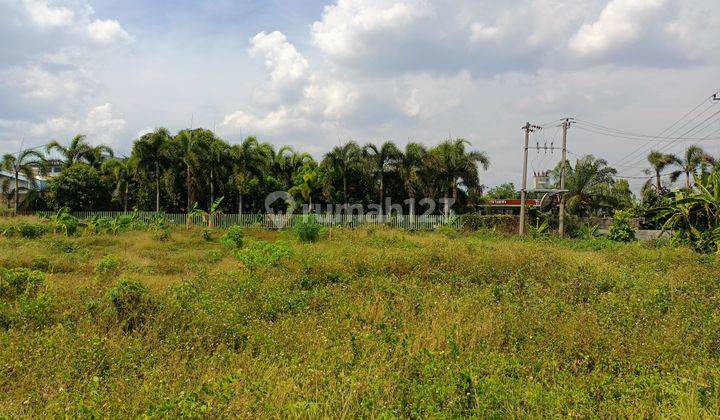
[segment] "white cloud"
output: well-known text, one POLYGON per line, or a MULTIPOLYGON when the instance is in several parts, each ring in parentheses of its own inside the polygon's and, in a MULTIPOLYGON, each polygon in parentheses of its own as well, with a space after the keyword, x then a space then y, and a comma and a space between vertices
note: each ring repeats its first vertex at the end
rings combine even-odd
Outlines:
POLYGON ((429 73, 417 74, 404 76, 397 82, 399 94, 398 100, 399 106, 406 116, 413 118, 417 117, 428 120, 441 114, 449 112, 461 105, 476 88, 475 82, 468 71, 462 71, 455 75, 449 76, 435 76, 429 73))
POLYGON ((89 143, 96 144, 105 144, 118 147, 120 141, 119 134, 123 132, 127 124, 125 120, 113 111, 113 106, 109 103, 92 107, 83 117, 75 119, 64 116, 54 116, 39 122, 23 120, 0 120, 0 126, 6 130, 0 140, 8 141, 16 138, 27 137, 38 139, 45 143, 52 139, 62 141, 77 134, 87 134, 89 143))
POLYGON ((96 84, 90 72, 83 68, 68 68, 56 71, 50 71, 37 64, 32 64, 26 67, 20 67, 16 66, 3 69, 0 69, 0 84, 9 87, 19 90, 25 99, 40 101, 47 101, 66 100, 84 94, 90 94, 96 84))
POLYGON ((262 31, 250 39, 251 46, 249 50, 250 57, 263 57, 265 67, 269 74, 269 82, 264 85, 253 95, 257 101, 263 103, 272 103, 283 99, 284 95, 290 93, 297 85, 305 79, 309 64, 303 55, 298 52, 294 45, 288 42, 286 36, 278 31, 267 33, 262 31))
POLYGON ((301 107, 306 114, 312 114, 319 111, 323 118, 328 119, 339 119, 349 114, 355 107, 359 98, 360 94, 355 88, 346 83, 325 77, 315 77, 315 81, 306 87, 304 93, 304 98, 301 107))
POLYGON ((665 0, 611 0, 602 11, 597 21, 584 24, 570 41, 569 45, 572 50, 580 55, 600 54, 629 41, 636 39, 642 31, 642 23, 647 17, 660 10, 665 5, 665 0))
POLYGON ((372 46, 365 37, 381 32, 390 31, 401 31, 414 20, 429 13, 431 9, 428 1, 422 0, 405 0, 401 1, 381 0, 339 0, 336 4, 325 7, 322 20, 313 23, 311 31, 314 44, 327 55, 340 58, 366 53, 372 46))
POLYGON ((260 117, 241 111, 236 111, 226 116, 222 122, 221 127, 234 131, 238 131, 255 134, 259 133, 264 135, 281 133, 287 130, 296 129, 302 129, 308 126, 309 122, 304 118, 293 115, 293 111, 283 107, 281 107, 273 111, 269 112, 265 116, 260 117))
POLYGON ((130 42, 132 37, 125 31, 117 20, 110 19, 106 20, 97 19, 88 24, 87 28, 90 38, 97 42, 104 44, 108 44, 118 42, 130 42))
POLYGON ((75 19, 75 12, 67 7, 50 5, 47 1, 37 0, 23 0, 22 3, 32 21, 40 28, 53 28, 67 26, 71 26, 75 19))
POLYGON ((470 30, 470 40, 474 42, 488 40, 497 38, 501 32, 501 28, 497 26, 487 26, 478 22, 476 22, 471 25, 470 30))

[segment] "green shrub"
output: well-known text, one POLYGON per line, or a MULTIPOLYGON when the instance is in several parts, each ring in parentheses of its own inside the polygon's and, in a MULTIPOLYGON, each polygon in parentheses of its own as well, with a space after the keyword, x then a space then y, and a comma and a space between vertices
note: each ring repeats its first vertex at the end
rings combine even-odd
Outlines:
POLYGON ((282 259, 291 255, 292 251, 288 243, 281 241, 272 242, 260 241, 255 241, 245 248, 237 251, 235 255, 237 259, 251 269, 272 267, 277 265, 282 259))
POLYGON ((39 223, 22 223, 17 226, 17 231, 21 237, 29 239, 36 238, 41 236, 47 232, 47 227, 39 223))
POLYGON ((610 228, 608 238, 614 241, 621 242, 629 242, 635 240, 635 230, 630 226, 629 221, 630 218, 628 213, 624 211, 619 210, 615 212, 613 223, 610 228))
POLYGON ((597 238, 599 235, 598 231, 600 227, 596 224, 582 224, 577 227, 573 232, 574 236, 581 239, 589 240, 597 238))
POLYGON ((171 230, 171 226, 169 221, 167 217, 164 213, 159 213, 161 214, 156 215, 152 220, 147 226, 148 229, 152 234, 153 239, 163 242, 170 240, 171 230))
POLYGON ((49 216, 48 220, 51 230, 55 233, 62 233, 68 236, 74 235, 76 232, 79 225, 79 221, 76 217, 72 216, 67 208, 61 208, 58 212, 49 216))
POLYGON ((475 231, 483 229, 493 229, 505 233, 515 233, 518 227, 517 225, 518 221, 514 215, 481 215, 477 213, 469 213, 460 216, 461 224, 462 229, 468 231, 475 231))
POLYGON ((79 248, 78 244, 71 240, 60 238, 51 238, 48 243, 50 248, 55 251, 68 254, 75 253, 79 248))
POLYGON ((305 216, 295 224, 293 230, 296 237, 302 242, 317 242, 323 232, 323 228, 316 218, 311 216, 305 216))
POLYGON ((223 256, 223 252, 221 250, 217 249, 211 249, 206 251, 203 255, 203 260, 208 263, 213 264, 218 262, 222 260, 223 256))
POLYGON ((39 237, 45 234, 48 230, 47 226, 41 223, 37 223, 19 222, 19 223, 0 226, 0 235, 8 237, 19 236, 27 239, 31 239, 39 237))
POLYGON ((13 299, 19 296, 24 295, 32 296, 36 294, 40 287, 44 282, 45 276, 42 272, 24 268, 8 269, 0 268, 0 298, 4 298, 13 299))
POLYGON ((20 328, 27 329, 40 329, 52 323, 54 319, 55 310, 54 301, 49 295, 40 293, 36 296, 20 296, 14 309, 9 315, 10 325, 20 328))
POLYGON ((243 239, 244 235, 242 227, 236 225, 232 225, 227 231, 220 239, 221 243, 226 247, 230 249, 237 249, 243 247, 243 239))
POLYGON ((51 264, 48 258, 44 256, 39 255, 34 257, 33 258, 30 265, 32 269, 45 272, 51 271, 51 264))
POLYGON ((120 266, 120 262, 119 258, 113 255, 104 255, 96 264, 93 270, 95 274, 101 275, 118 274, 120 266))
POLYGON ((154 304, 152 299, 146 286, 139 281, 133 280, 123 279, 108 290, 105 296, 110 305, 116 320, 125 331, 129 332, 134 330, 144 324, 154 308, 154 304))
POLYGON ((541 238, 549 236, 550 232, 548 221, 546 220, 541 223, 539 219, 536 219, 535 226, 529 224, 529 235, 533 238, 541 238))
POLYGON ((212 232, 208 229, 203 229, 202 234, 203 239, 207 242, 211 242, 214 240, 212 236, 212 232))
POLYGON ((169 227, 156 227, 152 229, 152 235, 153 239, 154 239, 161 242, 165 242, 169 240, 171 235, 171 231, 169 227))

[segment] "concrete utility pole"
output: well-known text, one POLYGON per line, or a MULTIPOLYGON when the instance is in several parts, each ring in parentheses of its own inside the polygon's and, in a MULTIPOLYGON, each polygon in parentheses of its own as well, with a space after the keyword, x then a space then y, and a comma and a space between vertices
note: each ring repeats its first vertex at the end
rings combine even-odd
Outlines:
POLYGON ((525 235, 526 206, 527 194, 526 190, 527 184, 527 172, 528 152, 529 136, 530 132, 542 128, 527 122, 522 128, 525 132, 523 155, 523 176, 521 186, 521 203, 520 212, 519 235, 525 235))
MULTIPOLYGON (((565 188, 565 181, 567 162, 567 132, 572 120, 571 118, 565 118, 562 124, 563 132, 562 157, 561 167, 560 190, 564 190, 565 188)), ((559 213, 559 226, 558 233, 560 237, 563 237, 565 232, 564 220, 565 216, 565 192, 561 191, 559 213)))

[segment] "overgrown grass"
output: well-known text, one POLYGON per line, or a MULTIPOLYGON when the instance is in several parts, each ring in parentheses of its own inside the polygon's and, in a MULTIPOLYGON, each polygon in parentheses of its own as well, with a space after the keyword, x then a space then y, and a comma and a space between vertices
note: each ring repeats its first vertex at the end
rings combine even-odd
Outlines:
POLYGON ((334 229, 316 243, 301 242, 290 233, 244 229, 244 247, 235 250, 202 238, 202 229, 177 229, 160 242, 152 231, 128 231, 87 236, 47 233, 35 239, 14 235, 0 237, 2 276, 0 299, 0 417, 140 417, 382 417, 505 417, 576 416, 589 417, 720 416, 720 272, 716 258, 658 244, 621 244, 604 240, 520 239, 486 231, 468 233, 414 232, 380 229, 334 229))

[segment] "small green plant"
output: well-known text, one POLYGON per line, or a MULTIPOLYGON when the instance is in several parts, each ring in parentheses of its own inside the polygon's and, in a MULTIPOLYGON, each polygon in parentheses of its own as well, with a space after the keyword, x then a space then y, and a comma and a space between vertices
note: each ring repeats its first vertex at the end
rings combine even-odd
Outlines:
POLYGON ((41 236, 47 232, 47 230, 45 226, 39 223, 21 223, 17 225, 17 231, 21 237, 28 239, 36 238, 41 236))
POLYGON ((113 255, 104 255, 96 264, 93 271, 96 275, 103 275, 118 274, 120 267, 120 261, 118 257, 113 255))
POLYGON ((221 250, 217 249, 211 249, 206 251, 203 255, 203 260, 208 263, 213 264, 214 264, 222 260, 223 256, 223 252, 221 250))
POLYGON ((140 327, 145 323, 152 312, 155 306, 152 298, 146 286, 139 281, 124 279, 109 289, 105 295, 116 320, 126 332, 130 332, 140 327))
POLYGON ((629 223, 630 216, 627 211, 619 210, 615 211, 613 223, 610 228, 608 239, 618 242, 629 242, 635 240, 635 232, 629 223))
POLYGON ((549 225, 546 219, 541 224, 539 219, 536 219, 535 226, 531 225, 529 227, 529 233, 532 238, 540 238, 548 236, 550 232, 549 229, 549 225))
POLYGON ((44 282, 45 276, 42 272, 25 268, 9 269, 0 268, 0 298, 14 299, 22 295, 34 296, 44 282))
POLYGON ((85 221, 86 233, 91 234, 100 234, 109 230, 110 224, 112 223, 112 219, 108 217, 101 217, 96 215, 85 221))
POLYGON ((214 239, 212 235, 212 232, 208 229, 203 229, 202 234, 202 238, 207 242, 212 242, 214 239))
POLYGON ((587 240, 594 239, 599 237, 599 226, 596 224, 583 224, 577 228, 576 232, 576 236, 581 239, 585 239, 587 240))
POLYGON ((222 236, 220 240, 223 245, 227 248, 232 249, 240 249, 243 245, 243 239, 244 235, 242 227, 237 225, 233 225, 228 228, 227 232, 222 236))
POLYGON ((68 236, 74 235, 76 233, 79 223, 78 219, 70 214, 69 210, 66 208, 61 208, 58 212, 49 216, 48 220, 52 230, 55 233, 62 233, 68 236))
POLYGON ((148 226, 148 228, 152 233, 153 239, 163 242, 168 241, 170 238, 171 233, 170 224, 167 218, 164 214, 159 214, 154 218, 148 226))
POLYGON ((302 242, 317 242, 324 230, 322 226, 314 216, 304 216, 301 220, 296 223, 293 229, 295 236, 302 242))
POLYGON ((31 262, 30 267, 35 270, 46 272, 51 271, 51 264, 48 258, 42 255, 38 255, 33 258, 31 262))
POLYGON ((277 265, 282 259, 291 255, 292 251, 288 243, 281 241, 272 242, 260 241, 256 241, 251 243, 248 247, 241 249, 236 252, 236 258, 242 262, 246 266, 251 269, 272 267, 277 265))

